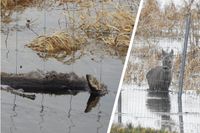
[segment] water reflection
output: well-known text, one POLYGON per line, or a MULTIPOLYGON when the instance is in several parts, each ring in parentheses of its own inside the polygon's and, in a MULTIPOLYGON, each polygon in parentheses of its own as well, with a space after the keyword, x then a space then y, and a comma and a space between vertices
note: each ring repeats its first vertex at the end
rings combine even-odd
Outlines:
MULTIPOLYGON (((39 131, 41 132, 45 131, 47 127, 46 123, 48 123, 48 119, 51 117, 50 113, 52 110, 50 109, 53 104, 48 105, 49 99, 50 95, 46 94, 37 94, 36 92, 36 99, 32 101, 33 100, 27 100, 27 98, 23 98, 17 95, 12 95, 10 96, 14 96, 12 102, 10 119, 11 124, 9 125, 10 131, 8 132, 17 132, 21 130, 21 129, 18 124, 19 124, 18 121, 19 119, 23 119, 24 116, 26 117, 26 113, 22 116, 19 114, 24 111, 27 112, 27 108, 22 106, 23 101, 28 101, 28 103, 37 103, 36 108, 29 112, 31 113, 37 110, 36 114, 33 114, 33 120, 37 119, 38 116, 37 124, 36 122, 39 131), (15 104, 17 100, 19 100, 19 104, 15 104), (19 115, 17 115, 17 110, 18 108, 19 115)), ((72 95, 61 95, 68 99, 65 103, 64 101, 65 111, 64 109, 65 118, 63 115, 63 119, 66 123, 64 132, 68 132, 69 133, 73 132, 77 130, 78 123, 76 117, 75 115, 74 117, 74 111, 76 110, 76 106, 74 102, 76 103, 76 97, 72 95)), ((97 124, 92 126, 96 127, 96 132, 94 129, 95 132, 100 133, 102 129, 104 126, 104 122, 102 122, 102 115, 104 115, 104 113, 101 109, 102 105, 99 103, 101 98, 98 96, 93 95, 89 95, 85 95, 88 96, 88 100, 84 101, 86 105, 85 110, 89 111, 84 113, 86 113, 90 112, 95 108, 96 108, 94 112, 96 115, 94 119, 97 124)), ((61 112, 56 112, 52 111, 55 113, 59 116, 63 113, 61 112)), ((81 108, 80 112, 84 112, 84 107, 82 108, 81 108)), ((50 96, 53 97, 60 97, 60 95, 53 95, 55 96, 50 96)), ((26 92, 25 92, 23 93, 30 94, 26 92)), ((7 92, 3 91, 5 92, 3 93, 9 93, 7 92)), ((60 108, 57 109, 60 111, 60 108)), ((82 104, 85 106, 84 103, 82 104)))
POLYGON ((161 119, 161 129, 170 131, 171 133, 172 129, 172 124, 173 122, 169 115, 171 107, 171 102, 169 97, 169 93, 167 92, 155 92, 149 91, 148 93, 148 97, 146 103, 148 109, 152 112, 160 113, 161 119))
POLYGON ((75 125, 71 117, 72 105, 72 100, 73 96, 70 96, 69 107, 68 114, 67 112, 68 116, 67 118, 70 120, 70 123, 68 127, 69 131, 68 129, 68 133, 72 133, 71 132, 72 127, 75 127, 75 125))
POLYGON ((16 104, 17 95, 14 95, 13 104, 12 108, 13 114, 11 115, 10 116, 11 123, 10 128, 10 132, 13 133, 13 131, 15 131, 17 129, 15 125, 15 121, 14 118, 17 117, 18 113, 17 115, 16 108, 17 105, 16 104))
POLYGON ((44 94, 42 94, 41 104, 40 117, 41 119, 38 124, 39 124, 40 132, 42 130, 43 126, 42 125, 44 122, 44 114, 45 116, 44 107, 44 94))
POLYGON ((97 117, 97 121, 99 124, 99 126, 97 128, 97 133, 99 133, 101 128, 103 127, 103 125, 101 121, 102 110, 101 112, 100 107, 101 106, 99 102, 98 107, 98 112, 97 117))
POLYGON ((92 108, 96 107, 96 106, 98 103, 100 99, 100 96, 97 96, 93 94, 91 94, 87 102, 87 104, 86 108, 84 112, 87 113, 91 111, 92 109, 92 108))
MULTIPOLYGON (((43 106, 44 100, 44 94, 48 94, 53 95, 51 94, 58 95, 71 95, 70 98, 70 105, 68 113, 67 111, 68 116, 66 117, 70 118, 71 116, 72 107, 71 103, 72 105, 72 100, 73 96, 74 96, 80 92, 81 91, 76 91, 68 90, 66 91, 62 93, 63 92, 55 93, 50 92, 48 93, 49 92, 42 93, 41 106, 41 108, 40 113, 42 117, 41 118, 45 115, 43 114, 44 110, 44 104, 43 106)), ((87 104, 84 112, 87 113, 91 111, 91 110, 93 110, 91 109, 96 107, 100 100, 100 97, 103 95, 98 95, 91 93, 87 102, 87 104)), ((15 95, 13 106, 12 110, 15 111, 16 105, 15 100, 16 102, 16 97, 17 95, 26 98, 33 100, 35 100, 35 96, 36 98, 35 94, 34 97, 35 95, 34 99, 32 99, 28 97, 26 97, 31 95, 33 94, 27 94, 30 93, 41 93, 42 91, 40 92, 32 90, 31 92, 29 91, 24 91, 24 95, 23 93, 17 94, 19 93, 13 93, 12 91, 8 91, 9 92, 10 92, 15 95)), ((2 88, 2 90, 6 91, 8 90, 2 88)), ((14 91, 17 92, 18 92, 18 90, 14 91)))
MULTIPOLYGON (((178 96, 178 105, 179 119, 179 127, 180 133, 184 133, 184 129, 183 124, 184 126, 183 122, 183 118, 182 109, 182 96, 178 96)), ((181 93, 181 95, 182 95, 182 94, 181 93)))

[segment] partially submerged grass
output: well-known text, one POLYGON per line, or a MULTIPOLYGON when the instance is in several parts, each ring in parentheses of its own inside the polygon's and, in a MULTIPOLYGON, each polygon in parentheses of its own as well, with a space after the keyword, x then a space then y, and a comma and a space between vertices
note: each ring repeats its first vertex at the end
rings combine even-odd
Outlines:
POLYGON ((90 18, 92 17, 87 15, 83 16, 82 17, 82 23, 80 27, 86 34, 89 38, 92 38, 103 41, 106 45, 117 48, 117 49, 126 51, 128 49, 131 33, 134 24, 135 18, 131 13, 124 9, 120 9, 120 8, 112 12, 104 11, 102 11, 98 12, 96 17, 94 18, 90 18), (91 20, 94 19, 94 21, 90 22, 92 21, 88 22, 87 20, 91 20))
MULTIPOLYGON (((185 69, 184 78, 184 87, 186 90, 189 89, 193 89, 199 91, 200 89, 200 83, 199 85, 200 77, 200 48, 197 46, 191 46, 188 53, 187 52, 187 57, 185 69)), ((181 56, 180 54, 176 56, 175 60, 174 71, 175 73, 179 73, 180 66, 181 60, 181 56)), ((176 74, 174 78, 178 79, 180 77, 177 75, 176 74)))
POLYGON ((21 13, 27 8, 32 7, 36 7, 40 9, 44 9, 42 8, 47 7, 51 5, 53 3, 49 1, 46 2, 46 0, 1 0, 1 22, 6 24, 8 24, 13 21, 12 15, 16 12, 21 13))
POLYGON ((73 36, 68 34, 65 32, 59 32, 49 36, 40 36, 36 38, 30 43, 26 45, 28 47, 32 49, 33 50, 38 52, 38 56, 45 59, 49 58, 53 58, 52 57, 61 62, 65 64, 70 64, 74 62, 74 61, 78 59, 83 55, 82 50, 83 47, 86 42, 86 39, 83 37, 73 37, 73 36), (74 54, 79 50, 80 50, 79 54, 74 54))
POLYGON ((72 53, 74 51, 76 51, 80 49, 82 45, 86 42, 85 38, 79 36, 79 39, 78 37, 74 37, 64 32, 59 32, 57 33, 56 33, 51 36, 40 36, 36 38, 29 44, 27 46, 32 49, 39 52, 54 53, 60 52, 63 51, 68 55, 72 53))
MULTIPOLYGON (((54 10, 54 7, 61 6, 63 11, 64 16, 60 16, 65 18, 66 27, 64 27, 68 33, 58 33, 51 36, 44 36, 42 35, 33 40, 28 46, 34 50, 40 52, 46 53, 46 55, 50 56, 57 54, 64 51, 66 54, 70 54, 72 52, 76 51, 81 48, 78 46, 83 43, 82 38, 86 39, 88 42, 92 40, 96 40, 102 44, 118 52, 122 56, 126 55, 129 44, 130 39, 135 20, 135 14, 133 13, 131 8, 127 8, 127 4, 131 7, 135 3, 139 3, 139 0, 133 2, 133 4, 128 2, 117 4, 116 1, 108 0, 97 0, 93 1, 85 0, 53 0, 49 1, 45 0, 44 1, 40 0, 20 0, 16 1, 12 0, 1 0, 2 10, 2 22, 7 24, 14 20, 12 15, 14 12, 18 12, 22 13, 27 8, 34 7, 44 10, 54 10), (72 32, 77 36, 80 38, 70 36, 68 32, 72 32)), ((60 24, 61 30, 64 30, 60 24)))
MULTIPOLYGON (((91 1, 77 2, 77 7, 75 12, 71 11, 67 11, 65 14, 73 24, 73 26, 76 26, 78 30, 77 31, 82 33, 83 32, 85 36, 87 36, 89 40, 96 40, 108 47, 111 48, 115 49, 116 51, 120 51, 120 53, 123 57, 126 53, 128 48, 132 30, 134 25, 135 19, 135 15, 130 8, 127 8, 126 2, 122 4, 118 4, 114 3, 117 1, 105 0, 98 0, 94 1, 91 1), (74 19, 73 17, 74 15, 80 19, 74 19), (85 5, 87 6, 82 6, 85 5)), ((137 0, 132 3, 137 3, 137 0)))
MULTIPOLYGON (((144 128, 139 126, 137 127, 133 127, 133 125, 131 124, 127 124, 129 125, 125 126, 114 124, 113 126, 112 124, 111 132, 109 133, 171 133, 171 132, 163 130, 158 130, 151 128, 144 128)), ((173 133, 175 133, 174 131, 173 133)))

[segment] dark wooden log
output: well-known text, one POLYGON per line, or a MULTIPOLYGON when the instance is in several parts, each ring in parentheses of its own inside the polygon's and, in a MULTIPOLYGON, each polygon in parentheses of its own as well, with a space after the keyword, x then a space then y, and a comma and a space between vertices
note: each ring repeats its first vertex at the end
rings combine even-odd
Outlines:
POLYGON ((25 91, 23 92, 38 93, 43 93, 60 94, 78 94, 74 92, 83 91, 87 91, 88 89, 87 85, 85 82, 81 81, 73 81, 73 82, 62 80, 50 80, 42 79, 44 80, 38 79, 33 79, 18 77, 1 77, 1 81, 2 85, 7 85, 13 88, 18 89, 22 89, 25 91), (73 91, 74 93, 71 92, 73 91))
POLYGON ((86 75, 86 79, 81 77, 79 77, 74 73, 57 73, 53 71, 45 74, 41 75, 36 72, 31 72, 27 74, 13 74, 1 73, 1 84, 3 85, 7 85, 15 89, 23 89, 24 92, 37 93, 41 93, 60 94, 69 94, 76 95, 78 92, 83 91, 88 91, 97 95, 102 95, 107 93, 107 90, 105 85, 99 83, 96 79, 96 78, 91 75, 86 75))

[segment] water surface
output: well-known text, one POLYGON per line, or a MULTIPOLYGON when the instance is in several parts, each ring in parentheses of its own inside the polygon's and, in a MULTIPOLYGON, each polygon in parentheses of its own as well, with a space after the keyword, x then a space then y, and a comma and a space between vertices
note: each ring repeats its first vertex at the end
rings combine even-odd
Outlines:
MULTIPOLYGON (((1 111, 2 115, 1 116, 2 124, 1 128, 3 133, 36 133, 34 132, 43 133, 68 132, 69 133, 90 132, 104 133, 106 132, 110 117, 122 70, 124 57, 120 57, 117 51, 113 50, 114 55, 107 52, 108 48, 98 42, 99 41, 92 40, 86 45, 83 56, 79 59, 72 61, 69 63, 65 63, 54 58, 49 58, 45 59, 38 56, 38 53, 24 46, 37 37, 37 34, 42 35, 44 34, 49 35, 53 34, 55 31, 64 30, 68 31, 66 24, 65 16, 63 14, 63 6, 53 6, 50 8, 46 8, 42 9, 34 7, 27 8, 20 12, 14 12, 12 15, 13 20, 11 23, 2 25, 1 32, 1 72, 21 74, 19 73, 26 73, 39 70, 45 72, 53 71, 67 73, 73 72, 80 77, 85 77, 86 74, 90 74, 96 77, 100 82, 105 84, 108 88, 109 93, 96 100, 96 104, 89 112, 85 112, 86 107, 90 96, 89 92, 80 92, 75 95, 62 95, 36 94, 36 99, 32 100, 14 95, 8 92, 1 91, 1 101, 2 105, 1 111), (31 26, 34 32, 26 28, 26 20, 29 19, 34 22, 31 26)), ((77 51, 76 55, 82 51, 77 51)))
POLYGON ((180 111, 178 100, 178 93, 174 92, 165 93, 161 92, 152 93, 147 90, 148 86, 127 85, 123 85, 121 95, 121 113, 117 113, 115 118, 115 122, 119 122, 120 119, 123 124, 131 123, 135 126, 150 127, 150 128, 161 129, 172 131, 189 133, 198 133, 200 130, 200 96, 194 93, 184 93, 182 96, 182 111, 180 111), (116 117, 119 115, 120 117, 116 117))

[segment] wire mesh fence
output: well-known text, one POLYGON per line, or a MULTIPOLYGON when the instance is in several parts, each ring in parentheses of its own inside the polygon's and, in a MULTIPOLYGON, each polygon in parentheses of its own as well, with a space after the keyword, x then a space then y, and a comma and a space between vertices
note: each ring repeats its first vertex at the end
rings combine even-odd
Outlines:
POLYGON ((200 105, 199 103, 200 97, 194 94, 186 94, 184 93, 182 97, 182 102, 183 108, 182 112, 179 112, 178 95, 178 93, 171 92, 167 93, 163 93, 159 92, 160 93, 150 92, 146 90, 148 89, 136 89, 139 87, 132 85, 134 86, 128 86, 124 85, 122 89, 123 89, 121 93, 121 98, 120 99, 122 104, 118 106, 122 109, 118 110, 116 116, 118 116, 119 117, 115 120, 117 121, 124 124, 128 124, 130 123, 135 127, 139 126, 148 128, 149 127, 157 129, 167 130, 170 132, 176 131, 177 132, 181 132, 181 130, 184 130, 184 132, 197 132, 200 130, 199 127, 199 122, 200 116, 199 109, 200 105), (180 118, 182 118, 182 122, 181 120, 180 118))
MULTIPOLYGON (((169 16, 173 17, 174 13, 168 16, 166 13, 170 10, 159 11, 159 7, 155 1, 146 1, 142 10, 136 35, 133 45, 122 88, 118 103, 118 109, 116 113, 116 122, 124 124, 130 123, 135 127, 139 126, 148 128, 148 127, 157 129, 166 130, 170 132, 200 132, 199 126, 200 116, 199 89, 200 72, 199 67, 200 59, 199 57, 200 51, 198 38, 200 29, 198 28, 192 28, 192 25, 199 25, 197 17, 199 14, 195 17, 194 12, 198 10, 197 8, 191 11, 191 23, 188 23, 187 16, 182 15, 180 19, 174 18, 168 18, 169 16), (191 26, 190 32, 188 33, 187 25, 191 26), (184 43, 188 43, 188 47, 184 47, 184 43), (184 82, 178 82, 184 77, 184 82), (170 23, 174 23, 174 26, 170 27, 170 23), (183 86, 183 91, 178 87, 183 86), (166 22, 166 25, 162 25, 162 22, 166 22), (181 75, 181 71, 185 73, 181 75), (180 94, 182 98, 178 97, 180 94), (182 55, 185 54, 186 58, 182 55), (188 40, 186 39, 188 34, 188 40), (181 63, 185 62, 185 64, 181 63)), ((179 10, 172 6, 174 8, 173 12, 180 14, 186 8, 179 10)))
MULTIPOLYGON (((131 123, 135 126, 149 127, 159 129, 171 131, 182 132, 199 132, 199 125, 200 115, 199 108, 200 110, 199 95, 199 71, 194 67, 193 69, 189 69, 190 57, 190 50, 188 50, 185 69, 185 76, 183 84, 183 92, 181 92, 182 98, 180 101, 178 100, 179 88, 179 77, 181 61, 178 65, 176 61, 177 66, 173 66, 172 70, 173 76, 169 90, 149 90, 148 83, 146 77, 149 70, 153 67, 160 65, 162 61, 158 61, 159 57, 155 58, 153 51, 150 56, 146 56, 151 48, 148 48, 148 52, 134 53, 133 51, 130 57, 129 62, 124 82, 118 104, 118 110, 116 115, 118 116, 118 122, 124 124, 131 123)), ((152 82, 163 82, 163 80, 153 79, 152 82)), ((175 46, 168 46, 172 49, 179 49, 175 46)), ((196 63, 199 63, 198 57, 196 55, 196 63)), ((175 56, 175 59, 178 53, 178 50, 175 56)), ((195 65, 197 69, 199 65, 195 65)), ((157 49, 157 52, 162 49, 157 49)), ((165 75, 164 77, 169 77, 165 75)), ((156 56, 160 56, 159 54, 156 56)), ((180 44, 184 42, 179 43, 180 44)))

